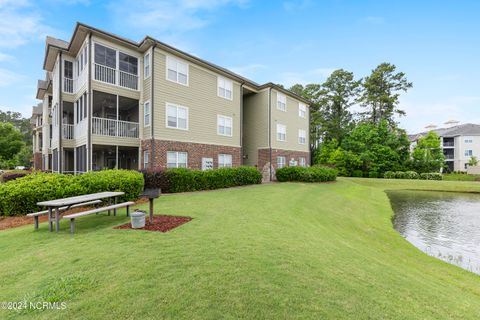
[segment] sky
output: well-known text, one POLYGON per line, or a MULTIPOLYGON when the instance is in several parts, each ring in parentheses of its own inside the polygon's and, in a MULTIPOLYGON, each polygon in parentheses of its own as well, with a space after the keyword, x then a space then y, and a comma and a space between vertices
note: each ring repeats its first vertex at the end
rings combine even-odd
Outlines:
POLYGON ((451 119, 466 123, 480 123, 480 1, 473 0, 451 1, 442 0, 402 1, 322 0, 318 1, 300 0, 268 1, 238 0, 128 0, 106 1, 82 0, 0 0, 0 110, 20 111, 25 117, 31 116, 31 107, 39 102, 35 99, 37 79, 44 79, 43 63, 46 34, 69 41, 77 21, 138 41, 147 34, 187 52, 236 72, 258 83, 273 82, 289 87, 294 84, 322 83, 333 70, 342 68, 353 72, 358 79, 367 76, 380 62, 394 63, 413 84, 413 88, 401 96, 400 109, 406 110, 407 116, 399 119, 400 125, 410 133, 422 131, 427 124, 441 125, 451 119))

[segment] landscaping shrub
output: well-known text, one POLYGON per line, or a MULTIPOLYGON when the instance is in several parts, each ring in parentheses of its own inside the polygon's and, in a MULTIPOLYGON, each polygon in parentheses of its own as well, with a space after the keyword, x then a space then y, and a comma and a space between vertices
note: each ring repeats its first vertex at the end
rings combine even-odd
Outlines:
POLYGON ((143 172, 145 183, 145 188, 161 188, 162 192, 171 193, 196 191, 205 190, 210 190, 261 183, 262 175, 256 168, 244 166, 245 167, 227 168, 222 168, 204 171, 181 168, 169 169, 165 170, 147 171, 143 172))
POLYGON ((396 171, 395 174, 395 178, 398 179, 406 179, 406 175, 405 172, 401 171, 396 171))
POLYGON ((363 177, 363 171, 361 170, 355 170, 353 171, 351 176, 354 177, 363 177))
POLYGON ((379 178, 381 177, 378 173, 377 171, 371 171, 368 173, 368 177, 371 178, 379 178))
POLYGON ((441 173, 434 172, 436 173, 421 173, 420 175, 420 179, 427 180, 443 180, 443 177, 441 173))
POLYGON ((392 171, 388 171, 384 173, 384 178, 387 179, 395 179, 395 172, 392 171))
POLYGON ((30 171, 22 170, 14 170, 16 171, 11 171, 3 173, 0 177, 0 182, 5 182, 3 183, 23 177, 31 173, 30 171))
POLYGON ((337 170, 326 167, 321 166, 303 167, 293 167, 285 167, 277 170, 276 173, 277 180, 280 182, 292 181, 311 182, 321 182, 332 181, 336 180, 337 174, 337 170))
POLYGON ((414 171, 406 171, 404 174, 404 178, 407 179, 419 179, 420 177, 418 173, 414 171))
POLYGON ((124 191, 126 196, 120 197, 124 200, 132 200, 137 198, 143 189, 143 178, 141 174, 135 171, 121 170, 104 170, 106 171, 90 172, 79 176, 61 174, 36 172, 32 174, 0 185, 0 214, 5 215, 10 215, 25 214, 38 211, 40 208, 35 204, 38 202, 104 191, 124 191))

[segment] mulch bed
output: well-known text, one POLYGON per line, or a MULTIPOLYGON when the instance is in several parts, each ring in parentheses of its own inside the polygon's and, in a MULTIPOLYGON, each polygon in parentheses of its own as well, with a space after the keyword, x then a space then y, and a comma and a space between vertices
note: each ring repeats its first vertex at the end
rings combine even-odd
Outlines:
POLYGON ((188 217, 173 216, 163 215, 155 215, 153 218, 153 223, 150 223, 148 215, 146 217, 146 223, 144 228, 137 229, 133 229, 129 223, 115 227, 113 229, 122 229, 143 230, 163 232, 167 232, 171 230, 192 220, 192 218, 188 217))

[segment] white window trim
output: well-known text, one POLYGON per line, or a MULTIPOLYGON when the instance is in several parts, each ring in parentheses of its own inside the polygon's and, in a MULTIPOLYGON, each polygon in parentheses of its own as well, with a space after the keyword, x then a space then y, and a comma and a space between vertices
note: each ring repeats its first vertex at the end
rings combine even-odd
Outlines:
POLYGON ((151 125, 152 120, 151 117, 152 112, 151 111, 151 105, 150 100, 148 100, 144 102, 144 107, 143 111, 144 111, 143 117, 144 123, 144 127, 150 127, 151 125), (144 112, 146 108, 145 108, 148 103, 149 109, 149 114, 148 112, 149 118, 149 122, 147 125, 145 122, 145 116, 148 114, 144 112))
POLYGON ((298 143, 304 145, 306 144, 307 139, 306 130, 302 129, 299 129, 298 132, 298 143), (305 140, 305 142, 301 142, 300 138, 301 139, 302 138, 301 133, 302 132, 304 133, 304 137, 303 137, 305 140))
POLYGON ((286 125, 280 124, 277 123, 276 126, 276 139, 277 141, 286 142, 287 140, 287 129, 286 125), (279 139, 279 127, 283 127, 285 130, 285 139, 283 140, 279 139))
POLYGON ((179 130, 188 131, 189 129, 189 108, 184 106, 179 105, 167 102, 165 108, 165 122, 166 128, 179 130), (178 110, 177 111, 177 127, 175 127, 169 126, 168 121, 168 107, 170 106, 178 108, 182 108, 186 109, 186 128, 179 128, 178 125, 178 110))
POLYGON ((217 134, 221 136, 232 137, 233 135, 233 119, 232 117, 223 115, 217 114, 217 134), (220 133, 219 127, 219 122, 220 118, 223 118, 230 119, 231 125, 231 134, 229 135, 222 133, 220 133))
POLYGON ((151 52, 153 51, 149 50, 145 53, 144 57, 143 66, 144 80, 150 78, 152 72, 152 68, 151 64, 152 60, 151 52), (145 61, 149 61, 148 62, 149 69, 148 76, 145 72, 145 61), (146 57, 148 54, 148 59, 146 59, 146 57))
MULTIPOLYGON (((166 80, 171 82, 185 86, 189 87, 189 65, 187 62, 176 57, 167 55, 166 57, 165 64, 165 74, 166 80), (178 62, 183 63, 186 65, 186 70, 187 80, 186 84, 184 84, 180 82, 172 80, 168 78, 168 63, 170 59, 175 60, 178 64, 178 62)), ((178 79, 178 67, 177 69, 177 81, 178 79)))
POLYGON ((298 110, 299 110, 298 114, 300 118, 306 118, 307 112, 307 108, 306 104, 300 102, 298 106, 298 110), (305 113, 303 117, 301 114, 303 112, 305 113), (303 109, 305 110, 302 110, 303 109))
POLYGON ((186 168, 188 168, 188 152, 180 151, 167 151, 167 168, 179 168, 178 164, 179 164, 178 158, 179 160, 179 155, 180 153, 184 153, 186 155, 185 160, 186 158, 185 167, 186 168), (174 167, 168 167, 168 153, 175 153, 176 157, 176 163, 175 161, 176 166, 174 167))
POLYGON ((277 110, 279 110, 283 112, 287 112, 287 99, 286 95, 283 94, 279 92, 277 92, 277 101, 276 106, 277 110), (285 108, 284 110, 280 108, 279 107, 279 102, 285 104, 285 108), (284 98, 284 102, 282 101, 280 101, 280 97, 282 97, 284 98))
POLYGON ((299 157, 298 164, 299 162, 299 166, 304 167, 306 167, 306 158, 304 157, 299 157), (302 163, 301 159, 302 161, 303 159, 303 165, 302 163))
POLYGON ((221 168, 225 167, 230 168, 228 167, 233 167, 233 158, 231 154, 218 154, 218 167, 221 168), (225 161, 226 157, 229 157, 230 159, 229 166, 225 166, 225 161), (220 166, 220 159, 223 158, 223 166, 220 166))
MULTIPOLYGON (((227 100, 233 101, 233 81, 224 77, 221 76, 217 76, 217 96, 227 100), (225 96, 220 95, 220 81, 223 80, 226 85, 228 81, 231 85, 231 97, 229 98, 225 96)), ((225 91, 226 93, 226 88, 223 88, 225 91)))
POLYGON ((286 159, 286 157, 284 156, 277 156, 276 162, 277 164, 277 168, 282 168, 287 166, 286 159), (283 164, 281 167, 279 164, 279 159, 283 159, 283 164))
POLYGON ((148 165, 150 161, 150 154, 148 150, 144 150, 143 157, 143 163, 145 169, 148 165))

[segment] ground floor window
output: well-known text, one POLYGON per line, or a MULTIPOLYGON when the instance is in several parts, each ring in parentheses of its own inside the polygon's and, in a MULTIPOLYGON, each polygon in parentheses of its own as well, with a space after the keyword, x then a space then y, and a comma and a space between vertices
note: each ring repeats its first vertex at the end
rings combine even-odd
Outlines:
POLYGON ((150 159, 149 161, 150 156, 149 151, 145 150, 147 151, 144 151, 143 157, 144 163, 144 168, 146 169, 148 166, 150 159))
POLYGON ((187 161, 188 155, 186 152, 168 151, 167 154, 167 168, 186 168, 187 166, 187 161))
POLYGON ((306 166, 306 162, 304 157, 299 157, 299 166, 305 167, 306 166))
POLYGON ((218 166, 219 168, 226 167, 232 167, 232 155, 228 154, 219 154, 218 157, 218 166))
POLYGON ((285 167, 286 163, 286 157, 282 156, 278 156, 277 159, 277 168, 281 168, 285 167))

